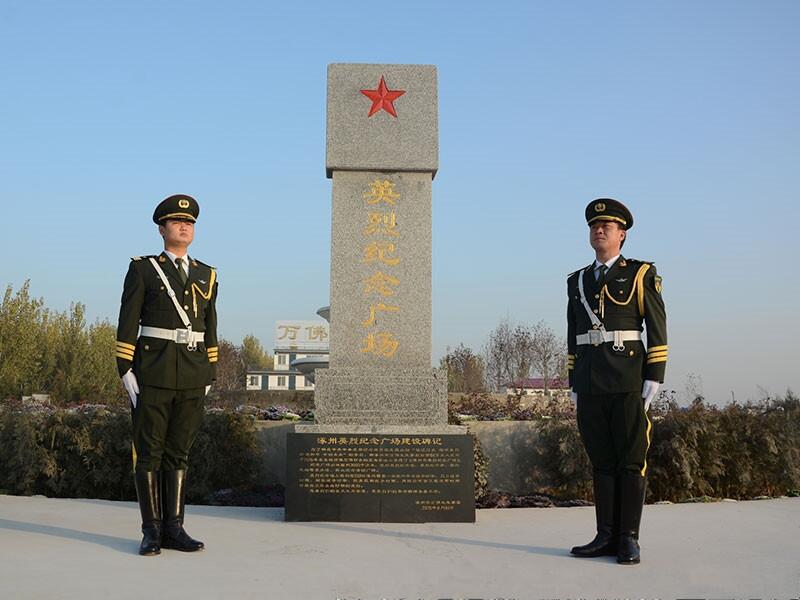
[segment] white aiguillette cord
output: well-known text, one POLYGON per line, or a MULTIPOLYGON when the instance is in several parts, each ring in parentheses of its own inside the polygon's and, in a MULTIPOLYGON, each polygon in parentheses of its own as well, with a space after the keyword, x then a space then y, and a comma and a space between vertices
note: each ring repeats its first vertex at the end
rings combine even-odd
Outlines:
POLYGON ((592 323, 595 328, 605 332, 605 327, 602 322, 592 310, 587 301, 585 295, 583 283, 583 278, 585 273, 590 268, 588 268, 578 275, 578 287, 581 301, 592 323))
POLYGON ((192 329, 191 322, 188 315, 177 299, 176 295, 169 282, 164 272, 154 258, 150 257, 149 260, 164 284, 168 294, 172 301, 186 329, 191 330, 192 329))

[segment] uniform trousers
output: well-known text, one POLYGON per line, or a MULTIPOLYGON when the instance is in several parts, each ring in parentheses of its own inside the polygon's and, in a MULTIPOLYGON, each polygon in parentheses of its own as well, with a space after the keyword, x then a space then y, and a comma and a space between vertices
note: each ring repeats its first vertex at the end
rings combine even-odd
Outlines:
POLYGON ((136 455, 135 468, 140 471, 169 471, 182 470, 188 468, 188 455, 203 421, 205 391, 203 387, 194 389, 176 390, 146 386, 141 386, 136 407, 132 410, 133 434, 133 442, 136 455))
POLYGON ((582 440, 595 472, 616 476, 624 471, 636 471, 645 477, 647 468, 646 457, 650 442, 651 424, 644 410, 641 393, 637 391, 614 394, 578 394, 577 409, 577 421, 582 440))

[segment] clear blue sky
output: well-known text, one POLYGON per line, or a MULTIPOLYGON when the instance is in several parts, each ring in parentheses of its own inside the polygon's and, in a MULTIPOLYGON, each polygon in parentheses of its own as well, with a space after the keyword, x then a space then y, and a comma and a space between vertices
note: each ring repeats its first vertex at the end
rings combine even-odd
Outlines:
POLYGON ((593 259, 582 211, 589 200, 606 195, 626 201, 637 219, 624 254, 656 262, 663 279, 671 334, 667 387, 682 391, 689 373, 700 375, 706 395, 717 400, 757 398, 760 386, 773 394, 800 388, 800 292, 798 227, 800 223, 800 3, 796 2, 377 2, 136 2, 3 0, 0 4, 0 212, 2 219, 0 284, 17 287, 30 278, 33 293, 61 311, 73 300, 86 303, 90 317, 116 319, 127 257, 161 250, 151 215, 157 201, 177 191, 196 196, 203 207, 192 254, 220 269, 220 334, 236 343, 251 331, 269 348, 276 319, 309 319, 328 300, 331 189, 324 172, 326 64, 333 62, 421 63, 438 65, 440 90, 440 170, 434 183, 433 351, 436 358, 461 341, 478 351, 501 317, 531 323, 542 319, 561 334, 565 330, 565 275, 593 259))

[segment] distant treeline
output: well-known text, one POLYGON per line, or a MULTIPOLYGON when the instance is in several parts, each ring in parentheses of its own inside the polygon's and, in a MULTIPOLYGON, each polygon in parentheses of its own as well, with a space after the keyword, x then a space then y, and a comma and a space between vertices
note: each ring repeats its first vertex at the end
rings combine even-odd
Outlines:
MULTIPOLYGON (((27 281, 16 291, 8 284, 0 306, 0 398, 15 398, 35 394, 47 394, 55 404, 98 403, 122 406, 127 405, 126 395, 120 383, 115 361, 116 326, 107 320, 99 320, 87 325, 85 304, 72 303, 68 311, 61 312, 46 308, 43 298, 31 298, 30 285, 27 281)), ((239 346, 221 338, 217 371, 217 379, 212 389, 212 396, 225 392, 244 391, 246 368, 251 367, 264 369, 273 367, 272 358, 253 335, 247 335, 239 346)))
POLYGON ((38 393, 50 394, 54 400, 64 403, 102 399, 106 402, 122 401, 123 395, 114 361, 116 329, 107 320, 86 324, 85 305, 73 302, 68 311, 58 312, 45 307, 43 299, 31 298, 27 281, 15 292, 9 284, 0 305, 0 397, 16 397, 38 393))

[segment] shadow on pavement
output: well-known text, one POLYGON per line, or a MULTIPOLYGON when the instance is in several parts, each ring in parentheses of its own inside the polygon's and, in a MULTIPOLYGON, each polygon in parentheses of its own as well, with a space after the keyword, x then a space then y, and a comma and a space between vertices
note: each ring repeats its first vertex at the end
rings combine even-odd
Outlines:
POLYGON ((459 538, 435 535, 368 528, 364 527, 326 523, 293 523, 300 526, 333 530, 356 533, 361 533, 406 539, 411 539, 486 547, 518 551, 551 556, 559 556, 575 560, 570 555, 568 549, 560 547, 547 547, 518 544, 508 544, 476 539, 459 538))
POLYGON ((138 554, 138 540, 127 538, 122 538, 49 525, 0 519, 0 529, 5 529, 64 538, 98 544, 126 554, 138 554))

